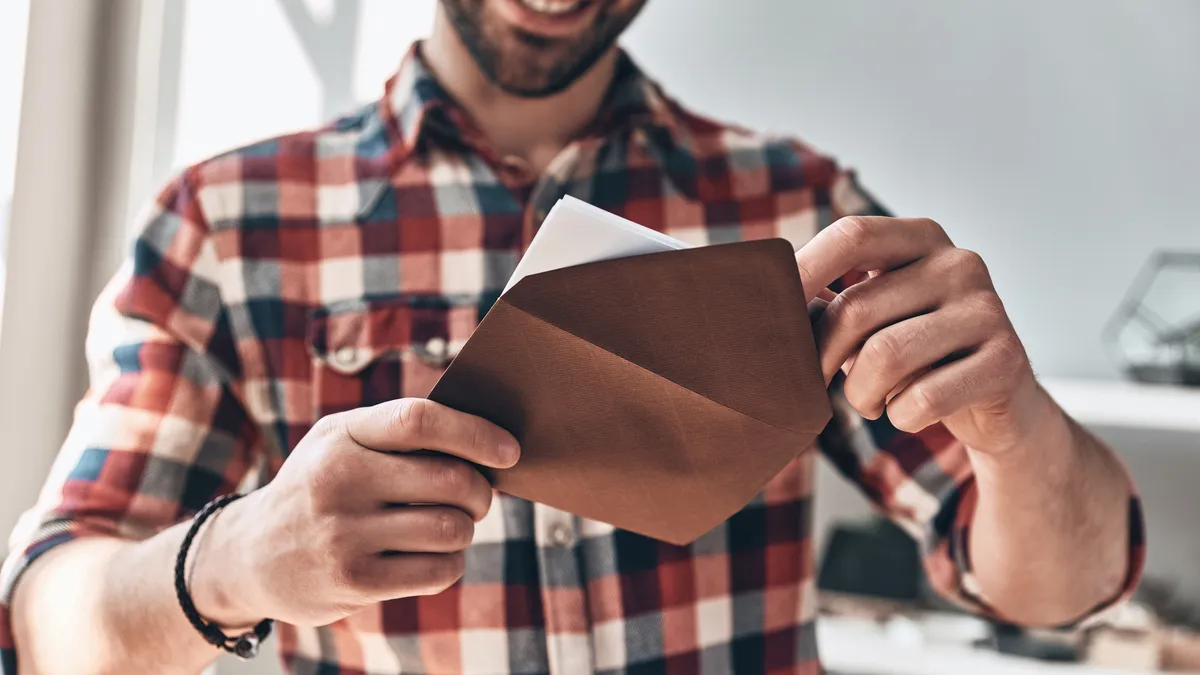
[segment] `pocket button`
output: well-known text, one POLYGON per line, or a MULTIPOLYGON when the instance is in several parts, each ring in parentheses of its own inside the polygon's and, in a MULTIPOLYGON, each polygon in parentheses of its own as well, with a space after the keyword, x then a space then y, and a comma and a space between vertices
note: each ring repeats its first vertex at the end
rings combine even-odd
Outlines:
POLYGON ((333 355, 333 359, 336 364, 343 367, 349 367, 354 366, 357 358, 357 350, 352 346, 345 346, 336 350, 333 355))
POLYGON ((427 341, 425 348, 428 355, 435 359, 444 359, 447 355, 447 344, 446 340, 440 337, 434 337, 427 341))

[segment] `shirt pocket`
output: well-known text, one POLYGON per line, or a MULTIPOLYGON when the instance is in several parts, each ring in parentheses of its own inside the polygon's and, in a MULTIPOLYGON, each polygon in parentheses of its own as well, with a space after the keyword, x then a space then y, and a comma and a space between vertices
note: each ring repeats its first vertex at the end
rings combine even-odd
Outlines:
POLYGON ((312 402, 315 420, 326 415, 406 397, 425 397, 476 326, 476 306, 454 306, 441 297, 403 296, 316 309, 309 317, 307 341, 312 363, 312 402))

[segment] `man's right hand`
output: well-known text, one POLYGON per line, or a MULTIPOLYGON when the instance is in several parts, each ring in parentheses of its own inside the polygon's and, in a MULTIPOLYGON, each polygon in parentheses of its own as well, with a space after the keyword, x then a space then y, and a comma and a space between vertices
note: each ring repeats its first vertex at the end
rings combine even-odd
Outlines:
POLYGON ((214 515, 212 528, 198 540, 190 587, 198 609, 205 618, 228 628, 250 626, 265 617, 304 626, 326 625, 369 605, 395 598, 438 593, 459 579, 464 569, 463 551, 473 541, 474 525, 489 512, 492 487, 474 465, 501 468, 512 467, 520 456, 517 441, 507 432, 482 419, 421 399, 403 399, 322 418, 294 449, 272 482, 214 515))

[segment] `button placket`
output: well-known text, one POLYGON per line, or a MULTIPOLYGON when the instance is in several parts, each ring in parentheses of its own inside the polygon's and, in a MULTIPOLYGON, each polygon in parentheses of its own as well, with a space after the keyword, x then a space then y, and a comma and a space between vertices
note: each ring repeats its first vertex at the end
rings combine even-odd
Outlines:
POLYGON ((583 147, 578 143, 574 143, 564 148, 549 164, 532 189, 525 214, 527 231, 531 235, 539 228, 553 205, 564 194, 564 188, 583 158, 583 147))
POLYGON ((590 624, 583 595, 587 592, 574 546, 577 541, 575 519, 571 514, 540 504, 534 504, 534 533, 540 569, 539 575, 546 621, 547 652, 549 672, 555 675, 572 675, 592 672, 592 649, 590 641, 590 624))
POLYGON ((555 523, 549 528, 548 537, 550 543, 556 546, 563 547, 568 547, 574 544, 574 534, 573 529, 569 524, 563 523, 555 523))

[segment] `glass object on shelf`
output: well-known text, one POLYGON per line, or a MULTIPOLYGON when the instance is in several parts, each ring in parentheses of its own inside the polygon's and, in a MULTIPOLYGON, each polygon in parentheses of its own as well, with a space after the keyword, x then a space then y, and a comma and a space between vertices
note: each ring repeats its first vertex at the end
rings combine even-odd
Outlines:
POLYGON ((1200 386, 1200 252, 1158 251, 1142 267, 1117 311, 1105 327, 1104 336, 1106 347, 1131 378, 1143 382, 1200 386))

